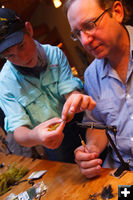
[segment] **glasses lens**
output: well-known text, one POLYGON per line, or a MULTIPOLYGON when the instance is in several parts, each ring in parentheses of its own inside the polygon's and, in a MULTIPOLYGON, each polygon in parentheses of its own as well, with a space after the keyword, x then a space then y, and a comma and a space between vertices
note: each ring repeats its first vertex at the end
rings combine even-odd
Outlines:
POLYGON ((76 34, 72 33, 71 36, 70 36, 73 41, 77 41, 78 39, 76 34))
POLYGON ((82 29, 84 32, 88 32, 94 29, 95 27, 95 23, 93 22, 90 22, 86 23, 82 25, 82 29))

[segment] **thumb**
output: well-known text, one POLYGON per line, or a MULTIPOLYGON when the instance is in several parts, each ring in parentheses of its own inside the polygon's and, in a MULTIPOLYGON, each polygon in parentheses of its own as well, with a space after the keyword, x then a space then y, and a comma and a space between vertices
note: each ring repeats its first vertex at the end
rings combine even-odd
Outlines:
POLYGON ((65 126, 66 122, 64 121, 62 121, 58 127, 57 127, 55 131, 60 132, 62 132, 65 126))

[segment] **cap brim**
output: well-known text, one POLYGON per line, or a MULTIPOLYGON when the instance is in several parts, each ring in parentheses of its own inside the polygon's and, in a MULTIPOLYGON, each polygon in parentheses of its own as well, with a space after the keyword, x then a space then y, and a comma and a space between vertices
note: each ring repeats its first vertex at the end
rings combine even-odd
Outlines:
POLYGON ((0 42, 0 53, 1 53, 8 48, 21 42, 23 39, 24 34, 22 30, 21 30, 19 31, 18 31, 14 33, 11 34, 4 39, 0 42))

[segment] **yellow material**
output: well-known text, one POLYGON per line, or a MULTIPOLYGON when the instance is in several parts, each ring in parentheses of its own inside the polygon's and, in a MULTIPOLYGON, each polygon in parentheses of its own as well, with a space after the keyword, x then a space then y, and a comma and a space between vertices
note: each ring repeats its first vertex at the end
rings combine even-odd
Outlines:
POLYGON ((0 175, 0 195, 4 194, 5 193, 9 190, 10 190, 12 185, 16 182, 20 180, 29 170, 26 168, 22 166, 18 168, 15 167, 15 163, 14 163, 11 165, 10 166, 7 171, 6 171, 0 175))
POLYGON ((86 145, 80 134, 79 135, 81 142, 81 143, 85 148, 86 146, 86 145))
POLYGON ((52 131, 57 129, 56 128, 61 124, 59 123, 55 124, 54 124, 49 127, 48 131, 52 131))

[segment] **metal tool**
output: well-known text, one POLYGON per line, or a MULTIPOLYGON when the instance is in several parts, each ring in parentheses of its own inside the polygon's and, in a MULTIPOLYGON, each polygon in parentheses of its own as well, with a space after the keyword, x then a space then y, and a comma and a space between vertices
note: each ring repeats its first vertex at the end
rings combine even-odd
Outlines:
POLYGON ((127 162, 124 161, 117 148, 108 132, 109 131, 113 132, 115 135, 117 132, 117 127, 115 126, 109 126, 97 123, 92 122, 88 122, 78 123, 77 121, 77 125, 83 128, 99 129, 105 130, 106 132, 107 137, 112 147, 120 161, 121 164, 120 167, 116 169, 116 171, 112 174, 117 177, 121 175, 123 172, 123 171, 127 170, 130 171, 129 161, 127 162))
POLYGON ((79 135, 81 142, 81 143, 84 148, 85 152, 88 152, 88 150, 85 143, 80 134, 79 135))

